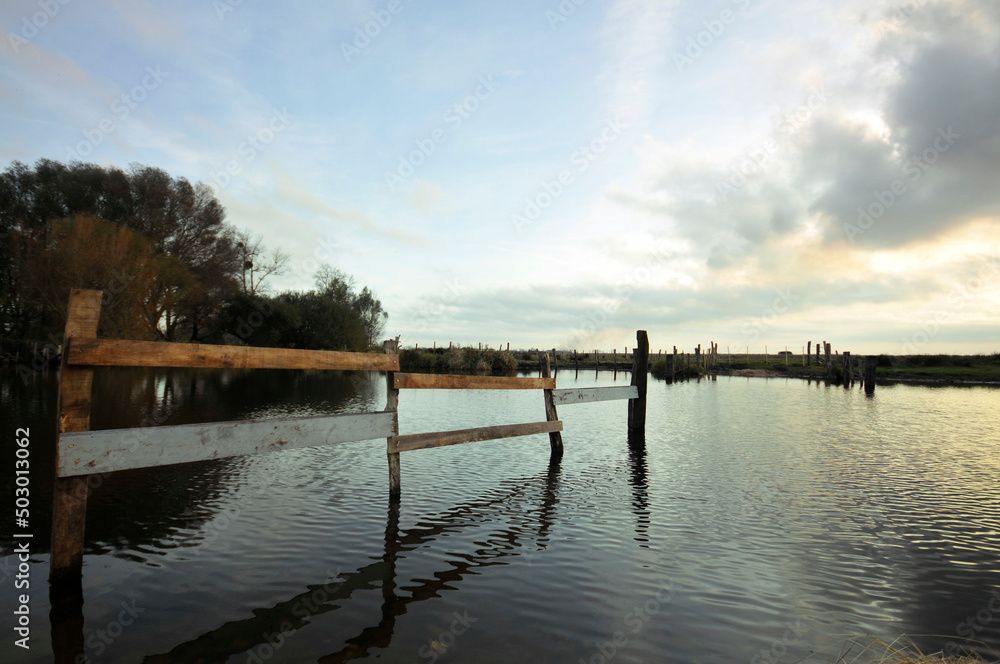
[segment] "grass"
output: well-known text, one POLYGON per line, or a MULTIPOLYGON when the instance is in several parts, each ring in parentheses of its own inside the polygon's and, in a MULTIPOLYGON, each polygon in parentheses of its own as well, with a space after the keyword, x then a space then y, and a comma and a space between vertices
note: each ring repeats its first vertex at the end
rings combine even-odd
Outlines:
MULTIPOLYGON (((1000 383, 1000 352, 987 355, 946 355, 878 356, 877 379, 934 382, 960 381, 1000 383)), ((472 348, 456 349, 410 349, 402 351, 401 358, 404 370, 461 373, 491 373, 495 375, 505 375, 517 369, 532 371, 538 370, 537 350, 502 351, 485 348, 481 350, 472 348)), ((813 355, 809 366, 803 364, 801 353, 787 357, 774 354, 729 354, 722 352, 717 356, 715 366, 708 371, 722 374, 746 371, 764 371, 771 375, 818 379, 826 378, 826 366, 813 355)), ((632 354, 604 352, 560 352, 557 360, 553 358, 552 369, 596 369, 609 370, 616 366, 619 371, 631 371, 633 359, 632 354)), ((678 378, 689 378, 704 374, 705 370, 697 365, 695 355, 678 356, 678 378)), ((671 355, 653 353, 649 357, 650 371, 654 377, 662 379, 667 377, 671 355)), ((831 379, 836 382, 842 381, 841 355, 831 355, 831 379)), ((855 381, 861 377, 857 372, 857 361, 861 354, 852 357, 855 368, 855 381)))
POLYGON ((980 656, 966 652, 950 654, 942 652, 925 654, 904 634, 891 643, 887 643, 875 637, 870 636, 863 639, 850 639, 836 660, 836 664, 987 664, 998 664, 998 660, 984 660, 980 656))
MULTIPOLYGON (((1000 382, 1000 354, 988 355, 954 356, 950 355, 878 356, 877 380, 908 380, 934 382, 952 381, 991 382, 1000 382)), ((729 355, 720 353, 715 366, 709 369, 721 373, 750 371, 765 371, 773 375, 820 379, 826 378, 826 370, 822 360, 818 365, 814 355, 810 366, 803 366, 801 355, 789 357, 787 364, 784 358, 773 355, 729 355)), ((652 356, 651 370, 656 377, 665 377, 669 366, 668 360, 652 356)), ((831 379, 838 382, 842 379, 841 357, 834 355, 831 359, 831 379)), ((857 371, 857 356, 853 356, 856 380, 860 378, 857 371)))
POLYGON ((426 349, 405 349, 400 352, 400 370, 411 372, 493 375, 503 376, 512 374, 516 371, 518 363, 512 352, 487 348, 457 347, 450 348, 426 349))

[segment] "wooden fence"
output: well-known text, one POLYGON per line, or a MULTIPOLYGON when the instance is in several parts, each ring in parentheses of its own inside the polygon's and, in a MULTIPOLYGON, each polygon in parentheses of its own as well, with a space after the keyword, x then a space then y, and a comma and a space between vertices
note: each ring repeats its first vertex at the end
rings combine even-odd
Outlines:
POLYGON ((59 390, 58 433, 55 449, 56 473, 54 492, 50 581, 55 585, 80 580, 89 477, 121 470, 174 464, 321 445, 386 438, 391 498, 398 499, 401 489, 400 453, 470 442, 547 433, 553 458, 563 455, 562 426, 556 406, 616 399, 629 399, 628 428, 630 434, 644 432, 648 340, 644 331, 638 332, 631 386, 557 390, 547 354, 540 356, 541 376, 536 378, 399 373, 398 339, 384 342, 382 354, 203 345, 96 339, 103 292, 77 289, 71 292, 63 348, 59 390), (352 370, 384 371, 387 379, 387 402, 384 410, 369 413, 90 431, 90 409, 93 368, 99 366, 352 370), (546 421, 439 432, 398 435, 399 391, 408 389, 542 389, 546 421))

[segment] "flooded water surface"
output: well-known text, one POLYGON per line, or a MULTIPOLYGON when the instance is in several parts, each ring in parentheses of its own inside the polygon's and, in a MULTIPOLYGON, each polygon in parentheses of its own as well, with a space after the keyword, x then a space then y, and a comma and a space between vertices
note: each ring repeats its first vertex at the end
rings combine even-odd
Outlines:
MULTIPOLYGON (((857 391, 796 380, 721 378, 667 385, 650 380, 645 445, 628 443, 625 401, 560 406, 566 454, 551 464, 547 435, 468 444, 402 454, 402 501, 390 504, 384 439, 108 475, 90 497, 83 578, 85 655, 92 662, 338 662, 367 658, 390 662, 761 662, 834 661, 852 638, 872 635, 888 641, 905 634, 924 650, 978 647, 988 656, 1000 649, 1000 391, 987 388, 879 387, 873 399, 857 391)), ((386 403, 383 375, 264 372, 99 370, 95 378, 93 429, 378 410, 386 403)), ((31 649, 16 648, 9 633, 0 644, 0 661, 52 662, 47 582, 55 386, 52 376, 23 381, 3 375, 4 458, 14 459, 14 427, 30 427, 32 463, 31 649)), ((401 434, 545 420, 539 391, 417 391, 400 396, 401 434)), ((0 608, 7 617, 16 609, 11 516, 5 514, 0 608)), ((628 384, 625 374, 559 372, 559 387, 628 384)), ((3 476, 4 495, 13 495, 11 471, 3 476)))

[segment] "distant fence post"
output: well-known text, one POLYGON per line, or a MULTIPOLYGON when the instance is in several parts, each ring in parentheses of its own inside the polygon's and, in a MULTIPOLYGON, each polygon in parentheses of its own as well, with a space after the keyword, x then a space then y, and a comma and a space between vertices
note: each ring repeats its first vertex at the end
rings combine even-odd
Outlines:
MULTIPOLYGON (((549 389, 544 389, 543 395, 547 421, 558 421, 557 411, 554 399, 553 390, 549 389)), ((563 454, 563 444, 560 431, 551 431, 549 433, 551 453, 551 459, 560 459, 563 454)), ((546 379, 551 377, 550 361, 549 356, 546 354, 539 358, 541 367, 542 378, 546 379)))
POLYGON ((629 401, 628 412, 628 432, 645 434, 645 426, 649 342, 646 330, 638 330, 637 335, 637 345, 633 353, 633 372, 631 384, 638 387, 638 397, 629 401))
POLYGON ((96 338, 103 295, 102 291, 73 289, 70 294, 61 361, 57 430, 54 453, 56 473, 54 484, 50 571, 49 580, 53 586, 67 585, 82 578, 82 564, 88 492, 87 477, 58 477, 60 447, 58 438, 62 433, 90 431, 90 411, 93 368, 70 366, 67 361, 70 345, 79 340, 96 338))
MULTIPOLYGON (((387 439, 387 457, 389 470, 390 490, 390 499, 399 499, 401 492, 401 473, 399 452, 394 449, 395 436, 399 435, 398 416, 398 406, 399 390, 394 387, 394 372, 388 370, 386 374, 387 394, 387 402, 384 411, 393 413, 392 436, 387 439)), ((398 353, 399 345, 399 335, 395 339, 383 340, 383 349, 385 353, 393 355, 398 353)))
POLYGON ((873 356, 866 357, 865 376, 864 381, 866 394, 870 395, 874 394, 875 388, 875 376, 876 372, 877 358, 873 356))

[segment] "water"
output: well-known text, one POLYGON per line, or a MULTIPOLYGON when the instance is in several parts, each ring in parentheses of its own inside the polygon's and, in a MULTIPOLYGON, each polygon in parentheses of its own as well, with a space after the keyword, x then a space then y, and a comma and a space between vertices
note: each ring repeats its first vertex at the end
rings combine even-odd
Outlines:
MULTIPOLYGON (((390 506, 383 440, 113 474, 89 499, 84 576, 84 643, 89 662, 337 662, 371 657, 391 662, 708 662, 833 661, 853 638, 874 635, 888 641, 905 634, 926 651, 954 644, 1000 649, 1000 450, 995 420, 1000 393, 988 388, 879 387, 875 396, 796 380, 723 378, 672 385, 650 381, 645 448, 628 445, 625 401, 563 406, 565 456, 559 465, 549 465, 547 436, 507 439, 402 454, 402 503, 390 506)), ((95 380, 94 428, 137 426, 145 419, 169 423, 372 410, 384 407, 383 377, 284 372, 98 370, 95 380)), ((30 425, 33 474, 32 632, 30 652, 14 647, 8 629, 0 647, 0 661, 52 661, 47 589, 48 522, 55 387, 50 376, 28 384, 3 374, 3 458, 13 458, 12 428, 30 425)), ((399 402, 402 434, 543 420, 540 392, 404 391, 399 402)), ((14 611, 13 555, 0 558, 0 613, 14 611)), ((560 387, 616 384, 611 372, 558 373, 560 387)), ((13 526, 4 509, 4 533, 13 526)))

